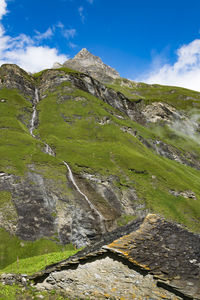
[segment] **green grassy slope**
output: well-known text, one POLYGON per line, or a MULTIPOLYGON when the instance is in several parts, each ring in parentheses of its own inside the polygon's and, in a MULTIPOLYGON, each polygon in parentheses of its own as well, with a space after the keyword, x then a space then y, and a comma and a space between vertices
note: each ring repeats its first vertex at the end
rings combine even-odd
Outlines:
MULTIPOLYGON (((18 258, 20 262, 25 258, 27 259, 31 257, 36 256, 46 255, 50 258, 52 257, 47 255, 50 253, 59 252, 63 253, 66 251, 73 251, 74 249, 71 244, 67 245, 61 245, 52 240, 42 239, 35 241, 22 241, 17 237, 8 233, 7 231, 1 228, 0 231, 0 238, 1 242, 0 247, 0 270, 1 270, 17 261, 18 258)), ((29 268, 34 268, 34 264, 31 266, 30 264, 29 268)), ((13 267, 13 272, 17 269, 13 267)), ((21 267, 21 262, 20 265, 21 267)))
POLYGON ((159 101, 167 103, 170 105, 172 105, 178 109, 182 109, 185 110, 195 108, 195 109, 200 108, 200 93, 198 92, 183 88, 170 86, 166 86, 155 84, 151 85, 143 83, 138 83, 130 81, 126 79, 118 79, 111 85, 108 86, 126 95, 130 100, 134 101, 140 99, 144 99, 145 103, 148 104, 155 101, 159 101))
POLYGON ((47 155, 41 151, 43 147, 43 143, 35 139, 31 136, 27 127, 30 121, 32 112, 32 105, 16 90, 0 89, 0 99, 7 100, 4 102, 0 102, 0 131, 1 129, 0 137, 0 167, 2 171, 13 174, 19 175, 23 175, 27 169, 27 165, 33 163, 46 165, 48 163, 56 165, 57 164, 56 160, 47 155))
POLYGON ((35 250, 33 253, 33 247, 29 247, 32 252, 32 256, 28 258, 20 259, 19 258, 13 263, 9 265, 5 268, 1 270, 1 273, 8 273, 25 274, 30 275, 42 270, 48 265, 55 263, 68 258, 69 257, 77 253, 79 251, 74 249, 72 245, 68 245, 68 246, 63 247, 63 251, 53 252, 47 254, 39 255, 35 255, 35 250))
POLYGON ((112 174, 119 176, 119 181, 115 183, 123 189, 127 186, 135 188, 142 202, 144 202, 149 209, 186 225, 193 230, 199 230, 200 200, 199 171, 193 169, 157 155, 147 148, 135 137, 120 130, 121 126, 127 126, 138 131, 139 134, 147 138, 156 138, 157 134, 150 129, 141 126, 122 115, 124 120, 118 118, 114 116, 115 110, 100 100, 78 89, 68 93, 71 99, 61 101, 59 95, 62 95, 62 91, 63 87, 58 87, 55 92, 50 94, 38 104, 40 125, 37 131, 38 135, 55 149, 58 158, 65 160, 71 165, 74 171, 78 173, 84 170, 88 172, 106 175, 112 174), (186 199, 182 197, 174 197, 168 192, 173 189, 178 191, 187 190, 193 190, 199 200, 186 199), (102 125, 98 124, 103 117, 110 118, 110 124, 102 125), (85 100, 80 101, 75 101, 76 96, 85 100))
MULTIPOLYGON (((113 183, 122 190, 131 187, 136 190, 140 203, 144 203, 149 210, 159 213, 168 218, 184 224, 194 231, 200 231, 200 187, 199 182, 200 172, 191 168, 157 155, 141 143, 138 138, 122 131, 121 127, 128 127, 146 139, 160 139, 167 143, 175 146, 182 151, 192 151, 200 158, 199 144, 193 140, 186 137, 178 137, 166 126, 154 126, 144 127, 130 119, 102 101, 83 91, 70 87, 69 83, 63 83, 38 103, 37 108, 39 115, 39 125, 34 134, 49 144, 56 153, 56 158, 41 152, 44 146, 41 141, 31 137, 27 127, 31 118, 32 110, 31 104, 16 90, 0 89, 0 98, 6 101, 0 103, 0 171, 20 176, 24 176, 28 169, 28 165, 35 164, 45 177, 61 180, 61 185, 66 183, 65 170, 62 161, 67 161, 75 173, 87 172, 93 174, 100 174, 104 176, 115 175, 119 178, 113 183), (178 191, 191 190, 196 194, 197 200, 183 198, 182 196, 176 197, 170 194, 169 189, 178 191), (106 119, 110 121, 106 125, 99 124, 106 119), (68 92, 64 86, 71 88, 68 92), (121 119, 115 115, 121 115, 121 119)), ((158 86, 158 85, 133 84, 131 88, 122 86, 117 82, 111 87, 122 92, 133 101, 142 98, 146 104, 156 101, 163 101, 180 109, 187 110, 199 108, 200 93, 179 88, 158 86)), ((13 263, 17 258, 21 259, 62 250, 62 246, 56 244, 52 241, 42 240, 34 242, 23 242, 8 233, 4 230, 0 230, 0 240, 5 241, 0 246, 1 268, 13 263)), ((10 194, 3 190, 0 194, 0 208, 4 209, 7 202, 12 201, 10 194)), ((34 75, 38 85, 44 72, 34 75)), ((133 216, 123 216, 123 221, 129 221, 133 216)), ((71 72, 65 68, 64 72, 71 72)))
MULTIPOLYGON (((42 174, 47 177, 57 174, 57 178, 60 183, 66 184, 65 169, 59 160, 46 154, 41 151, 44 146, 43 143, 31 137, 26 125, 28 125, 32 114, 32 107, 31 103, 24 99, 21 93, 16 90, 0 89, 0 99, 4 99, 5 103, 0 101, 0 171, 10 174, 14 174, 21 177, 28 171, 28 165, 33 164, 36 166, 38 171, 41 169, 42 174)), ((3 229, 0 229, 0 269, 13 262, 18 258, 23 258, 46 253, 58 251, 64 249, 63 246, 59 245, 52 241, 43 239, 35 242, 23 242, 3 229)), ((11 193, 6 190, 0 192, 0 210, 4 212, 4 216, 8 221, 15 218, 16 214, 13 202, 12 203, 11 193), (12 212, 10 209, 12 206, 12 212)))

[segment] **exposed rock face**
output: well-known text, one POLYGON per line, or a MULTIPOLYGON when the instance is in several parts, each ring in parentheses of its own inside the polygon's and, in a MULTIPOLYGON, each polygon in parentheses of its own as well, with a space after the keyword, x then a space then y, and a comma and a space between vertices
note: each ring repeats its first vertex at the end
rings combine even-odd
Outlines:
POLYGON ((197 200, 194 192, 190 191, 178 191, 170 190, 170 192, 171 194, 177 196, 175 197, 181 196, 187 199, 190 198, 188 199, 192 199, 197 200))
POLYGON ((40 91, 41 95, 46 94, 47 90, 54 91, 56 87, 60 85, 65 82, 69 82, 75 87, 82 90, 87 92, 100 99, 118 110, 128 116, 133 120, 137 121, 142 124, 145 123, 145 117, 141 114, 140 109, 142 105, 142 100, 137 100, 139 101, 132 102, 121 93, 107 87, 103 84, 89 76, 85 74, 75 74, 73 73, 67 74, 63 71, 52 70, 48 70, 42 75, 41 82, 41 86, 40 91))
POLYGON ((167 122, 167 123, 182 119, 183 117, 180 113, 176 111, 176 109, 169 105, 165 103, 157 102, 155 102, 150 105, 147 105, 143 111, 142 112, 148 122, 157 123, 155 122, 162 121, 167 122))
POLYGON ((62 67, 62 64, 61 64, 57 62, 56 61, 53 65, 53 69, 57 69, 62 67))
POLYGON ((100 220, 97 214, 90 207, 83 197, 76 190, 70 181, 66 180, 66 187, 59 186, 59 182, 46 178, 35 166, 30 166, 30 171, 22 177, 7 174, 3 174, 0 178, 0 191, 6 191, 11 193, 12 199, 9 204, 5 202, 4 209, 9 208, 9 212, 8 217, 3 211, 0 215, 0 225, 14 234, 25 240, 34 240, 43 237, 57 236, 63 244, 71 242, 78 247, 85 245, 99 238, 102 233, 111 230, 116 226, 115 221, 116 217, 127 210, 134 211, 133 203, 131 199, 132 195, 124 195, 123 199, 129 204, 125 208, 120 201, 121 195, 116 189, 112 189, 111 184, 107 186, 101 183, 97 184, 93 183, 89 184, 80 177, 75 178, 79 186, 87 195, 91 199, 95 198, 96 206, 98 210, 104 216, 104 221, 100 220), (98 198, 101 204, 103 200, 104 206, 98 204, 98 198), (106 225, 104 231, 102 229, 102 224, 106 225))
POLYGON ((120 76, 118 72, 112 68, 104 64, 100 58, 91 54, 88 50, 84 48, 72 59, 69 60, 64 63, 63 66, 82 72, 88 74, 93 77, 97 79, 101 82, 108 83, 114 81, 112 80, 120 77, 120 76))
POLYGON ((10 64, 5 64, 1 66, 0 71, 0 88, 5 87, 9 89, 16 89, 20 90, 23 95, 30 101, 34 98, 35 88, 35 84, 34 79, 30 76, 22 69, 16 65, 10 64))
POLYGON ((182 152, 177 148, 171 145, 165 143, 159 140, 147 140, 144 138, 140 136, 138 136, 139 140, 147 147, 154 150, 156 153, 160 155, 169 159, 174 160, 179 163, 189 166, 190 166, 196 169, 200 170, 200 161, 192 152, 184 153, 182 152))

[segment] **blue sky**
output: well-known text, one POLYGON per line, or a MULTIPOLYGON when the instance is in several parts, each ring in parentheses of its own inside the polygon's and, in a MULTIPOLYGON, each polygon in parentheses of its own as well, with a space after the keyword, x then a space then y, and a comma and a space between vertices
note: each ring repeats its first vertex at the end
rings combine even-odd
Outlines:
POLYGON ((55 0, 0 0, 0 63, 16 63, 28 71, 35 72, 52 66, 55 61, 62 62, 72 57, 83 48, 87 48, 91 52, 100 57, 107 64, 117 69, 122 76, 130 79, 148 82, 183 86, 200 91, 200 0, 169 0, 165 1, 149 0, 55 0))

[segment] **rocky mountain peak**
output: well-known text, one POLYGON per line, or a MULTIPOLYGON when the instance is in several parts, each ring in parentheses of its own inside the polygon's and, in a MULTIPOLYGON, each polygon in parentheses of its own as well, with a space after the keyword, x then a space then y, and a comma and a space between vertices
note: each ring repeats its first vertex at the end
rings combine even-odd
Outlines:
MULTIPOLYGON (((79 53, 75 55, 74 59, 84 59, 90 57, 96 57, 91 53, 85 48, 84 48, 79 52, 77 52, 79 53)), ((96 58, 98 58, 97 56, 96 58)))
POLYGON ((104 83, 109 83, 113 81, 115 79, 120 77, 119 73, 116 70, 109 66, 103 63, 101 59, 98 57, 89 52, 86 48, 84 48, 72 59, 70 59, 63 64, 63 66, 82 72, 87 74, 104 83))

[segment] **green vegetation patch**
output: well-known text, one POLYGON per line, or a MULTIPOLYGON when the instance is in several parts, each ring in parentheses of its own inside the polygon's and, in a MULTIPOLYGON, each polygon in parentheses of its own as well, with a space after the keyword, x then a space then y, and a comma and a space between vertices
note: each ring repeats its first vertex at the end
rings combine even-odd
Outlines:
POLYGON ((0 209, 4 207, 6 206, 4 205, 10 204, 12 201, 12 197, 11 192, 5 191, 0 191, 0 209))
POLYGON ((11 285, 3 285, 1 282, 0 285, 0 299, 5 300, 16 300, 16 294, 20 292, 21 292, 21 288, 17 287, 19 286, 14 285, 10 286, 11 285))
POLYGON ((34 256, 38 256, 54 252, 63 251, 73 251, 74 249, 72 245, 65 245, 65 246, 58 244, 53 241, 45 239, 41 239, 33 242, 29 241, 24 241, 13 235, 12 235, 5 230, 1 228, 0 231, 0 240, 4 242, 0 244, 0 269, 2 269, 18 260, 20 261, 25 258, 29 258, 34 256))
POLYGON ((137 218, 136 216, 132 215, 127 215, 123 214, 120 218, 117 219, 117 225, 119 226, 123 226, 127 224, 137 218))
POLYGON ((123 79, 116 79, 114 84, 108 86, 114 89, 123 93, 129 99, 134 101, 140 99, 144 99, 145 104, 150 104, 155 101, 159 102, 159 101, 167 103, 170 105, 172 105, 178 109, 182 109, 185 110, 195 108, 200 108, 200 93, 195 91, 179 87, 159 85, 157 84, 150 85, 145 83, 138 83, 130 81, 123 79), (123 82, 127 83, 127 85, 124 85, 123 82))
POLYGON ((69 297, 63 296, 57 291, 53 290, 49 292, 45 292, 37 291, 35 287, 33 287, 29 286, 25 289, 17 285, 11 285, 13 286, 7 285, 3 285, 1 282, 0 284, 0 299, 5 300, 24 300, 35 299, 52 300, 66 300, 70 298, 67 298, 69 297))
POLYGON ((58 74, 63 72, 67 74, 72 73, 78 74, 81 72, 65 67, 60 67, 62 68, 52 69, 46 69, 39 72, 35 73, 31 76, 34 76, 32 77, 38 80, 41 79, 42 75, 43 75, 47 72, 49 71, 52 72, 57 71, 58 74))
POLYGON ((79 251, 74 249, 72 245, 68 245, 70 246, 65 246, 65 248, 69 247, 69 250, 67 250, 60 252, 55 252, 31 257, 24 259, 19 259, 12 264, 9 265, 0 272, 5 273, 10 273, 25 274, 30 275, 34 273, 42 270, 48 265, 64 260, 77 253, 79 251))

